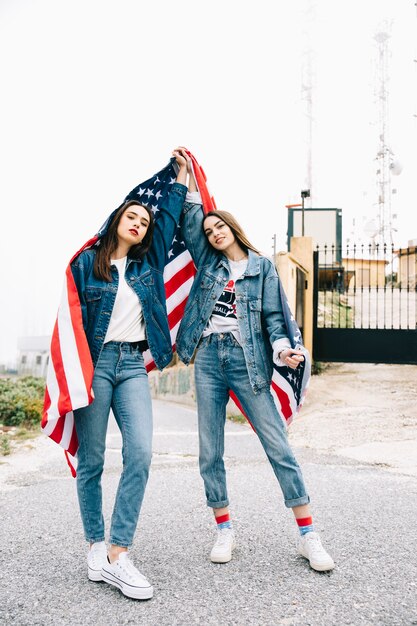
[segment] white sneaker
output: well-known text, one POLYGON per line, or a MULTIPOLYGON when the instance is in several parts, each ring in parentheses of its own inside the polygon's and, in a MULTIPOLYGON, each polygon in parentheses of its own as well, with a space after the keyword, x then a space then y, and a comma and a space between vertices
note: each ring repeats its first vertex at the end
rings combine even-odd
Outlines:
POLYGON ((129 558, 127 552, 122 552, 119 556, 118 560, 112 563, 107 562, 102 568, 101 574, 104 581, 120 589, 125 596, 135 599, 149 599, 153 597, 153 588, 147 580, 132 563, 129 558))
POLYGON ((97 582, 102 580, 101 571, 102 567, 107 561, 107 551, 105 541, 93 543, 89 550, 87 557, 88 572, 88 576, 89 580, 97 582))
POLYGON ((225 563, 230 561, 232 557, 232 552, 234 549, 236 544, 235 543, 234 531, 230 528, 224 528, 217 531, 217 538, 210 555, 210 560, 215 563, 225 563))
POLYGON ((314 570, 321 571, 327 571, 332 570, 335 566, 334 562, 330 555, 325 550, 322 545, 318 533, 314 532, 309 532, 299 538, 298 547, 298 553, 310 561, 310 565, 314 570))

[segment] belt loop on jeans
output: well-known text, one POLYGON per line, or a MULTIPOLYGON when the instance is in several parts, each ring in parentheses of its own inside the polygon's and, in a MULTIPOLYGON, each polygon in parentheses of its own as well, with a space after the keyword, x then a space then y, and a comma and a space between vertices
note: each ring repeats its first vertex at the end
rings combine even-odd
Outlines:
POLYGON ((146 351, 149 347, 147 340, 142 340, 140 341, 134 342, 130 342, 131 349, 132 348, 136 348, 141 352, 142 352, 146 351))

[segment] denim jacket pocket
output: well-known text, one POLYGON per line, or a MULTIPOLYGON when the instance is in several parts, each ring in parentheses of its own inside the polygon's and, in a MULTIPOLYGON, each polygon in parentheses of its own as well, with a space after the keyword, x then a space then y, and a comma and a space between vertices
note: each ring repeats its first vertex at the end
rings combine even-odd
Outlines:
POLYGON ((149 271, 145 273, 139 277, 141 282, 147 287, 153 286, 155 284, 153 275, 151 271, 149 269, 149 271))
POLYGON ((87 287, 85 291, 85 297, 87 312, 88 326, 87 333, 97 317, 98 309, 101 303, 103 294, 103 289, 95 287, 96 288, 89 288, 87 287))
POLYGON ((216 279, 212 276, 208 274, 204 274, 201 280, 200 287, 202 289, 211 289, 216 279))
POLYGON ((150 270, 139 276, 133 276, 131 279, 131 285, 138 297, 142 305, 142 307, 146 307, 148 302, 152 304, 154 302, 159 299, 158 298, 157 290, 153 272, 150 270))
POLYGON ((195 293, 196 298, 195 299, 196 306, 202 311, 211 293, 216 282, 215 278, 208 274, 204 274, 199 285, 199 289, 195 293))
POLYGON ((103 289, 101 288, 89 288, 87 287, 85 291, 85 296, 86 302, 94 302, 101 299, 103 291, 103 289))

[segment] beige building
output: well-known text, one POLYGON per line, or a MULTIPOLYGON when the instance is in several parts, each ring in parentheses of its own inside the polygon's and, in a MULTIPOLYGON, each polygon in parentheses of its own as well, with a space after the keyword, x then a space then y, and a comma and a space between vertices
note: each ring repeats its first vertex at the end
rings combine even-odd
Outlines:
POLYGON ((400 249, 395 252, 398 260, 398 276, 397 280, 401 288, 416 288, 417 284, 417 240, 411 240, 408 248, 400 249))
POLYGON ((386 283, 386 268, 388 261, 384 259, 356 258, 343 258, 342 263, 345 275, 345 289, 351 291, 354 289, 369 288, 383 288, 386 283))

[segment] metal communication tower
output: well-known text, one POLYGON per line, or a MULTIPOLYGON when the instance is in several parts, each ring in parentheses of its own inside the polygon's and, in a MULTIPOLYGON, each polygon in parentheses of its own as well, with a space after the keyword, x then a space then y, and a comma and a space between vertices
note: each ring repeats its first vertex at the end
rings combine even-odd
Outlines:
POLYGON ((316 12, 316 8, 314 0, 305 0, 304 7, 304 27, 302 35, 303 39, 302 61, 301 68, 301 98, 303 105, 303 112, 305 119, 306 165, 304 187, 310 189, 310 199, 313 195, 313 127, 314 123, 313 110, 314 63, 311 39, 313 31, 316 12))
POLYGON ((377 70, 376 93, 379 115, 378 123, 379 135, 379 142, 376 159, 377 166, 376 171, 377 193, 377 228, 372 239, 374 244, 393 244, 393 231, 391 199, 391 172, 393 164, 393 154, 388 142, 389 138, 389 93, 388 89, 389 79, 389 59, 390 55, 389 42, 390 36, 388 29, 379 32, 374 36, 377 46, 377 70))

